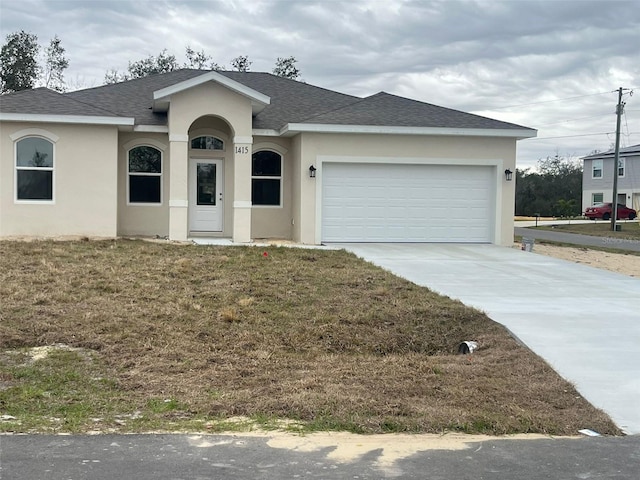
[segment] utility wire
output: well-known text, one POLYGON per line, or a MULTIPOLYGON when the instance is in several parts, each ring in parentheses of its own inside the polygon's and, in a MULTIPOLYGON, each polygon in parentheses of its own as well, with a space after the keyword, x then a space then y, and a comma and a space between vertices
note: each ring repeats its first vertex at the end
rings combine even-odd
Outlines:
POLYGON ((585 134, 575 135, 557 136, 549 137, 535 137, 523 139, 523 141, 526 140, 533 140, 550 139, 569 138, 584 137, 593 136, 606 135, 615 134, 615 132, 602 132, 600 133, 585 134))
MULTIPOLYGON (((577 135, 556 136, 550 137, 534 137, 522 139, 521 141, 534 140, 550 139, 569 138, 584 137, 604 135, 615 135, 615 132, 602 132, 600 133, 583 134, 577 135)), ((640 132, 630 132, 626 134, 623 133, 624 136, 629 137, 640 134, 640 132)))
POLYGON ((610 115, 610 113, 605 113, 607 114, 594 115, 596 116, 581 117, 573 119, 568 119, 563 121, 545 124, 540 125, 536 125, 537 128, 545 127, 548 126, 555 125, 582 120, 586 119, 599 118, 610 115))
POLYGON ((588 97, 595 96, 603 95, 612 93, 611 91, 602 92, 598 93, 582 95, 578 96, 568 97, 545 101, 522 104, 512 105, 500 107, 495 107, 483 109, 477 109, 480 110, 497 110, 527 106, 543 104, 556 102, 561 101, 570 100, 588 97))

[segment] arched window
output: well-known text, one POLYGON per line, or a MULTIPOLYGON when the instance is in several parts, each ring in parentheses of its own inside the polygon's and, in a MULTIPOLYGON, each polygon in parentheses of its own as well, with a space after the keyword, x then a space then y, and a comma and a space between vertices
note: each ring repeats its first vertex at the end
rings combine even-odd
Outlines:
POLYGON ((16 144, 16 200, 53 201, 54 144, 48 139, 33 136, 21 139, 16 144))
POLYGON ((137 146, 128 151, 128 179, 129 203, 144 204, 158 204, 162 202, 162 153, 159 149, 149 146, 137 146))
POLYGON ((224 142, 220 139, 216 137, 212 136, 203 136, 199 136, 191 140, 191 148, 201 150, 224 150, 224 142))
POLYGON ((253 152, 252 159, 252 204, 266 206, 280 206, 282 197, 281 193, 282 189, 282 156, 274 151, 266 150, 253 152))

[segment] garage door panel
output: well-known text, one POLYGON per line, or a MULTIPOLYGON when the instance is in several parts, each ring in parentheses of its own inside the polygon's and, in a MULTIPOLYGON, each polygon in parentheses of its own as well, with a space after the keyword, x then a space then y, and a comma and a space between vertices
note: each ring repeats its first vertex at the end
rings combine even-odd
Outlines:
POLYGON ((323 165, 322 210, 322 240, 328 242, 334 241, 445 242, 490 242, 492 238, 493 224, 492 218, 495 206, 494 169, 489 167, 438 165, 411 165, 328 163, 323 165))

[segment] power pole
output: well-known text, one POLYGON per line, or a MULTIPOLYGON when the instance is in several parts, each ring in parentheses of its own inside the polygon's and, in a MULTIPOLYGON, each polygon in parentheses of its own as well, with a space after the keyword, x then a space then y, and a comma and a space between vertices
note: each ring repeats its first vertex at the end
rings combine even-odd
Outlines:
POLYGON ((618 178, 619 158, 620 138, 621 118, 624 108, 624 102, 622 102, 623 89, 621 86, 618 90, 618 103, 616 109, 617 118, 616 127, 615 153, 614 157, 613 180, 612 216, 611 217, 611 231, 616 231, 617 211, 617 192, 618 178))

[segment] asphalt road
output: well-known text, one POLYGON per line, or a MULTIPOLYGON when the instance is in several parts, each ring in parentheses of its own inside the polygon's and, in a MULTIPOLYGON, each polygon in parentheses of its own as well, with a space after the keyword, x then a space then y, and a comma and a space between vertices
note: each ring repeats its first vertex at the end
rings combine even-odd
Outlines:
MULTIPOLYGON (((360 457, 341 461, 332 459, 333 447, 326 447, 311 451, 300 448, 270 447, 268 437, 214 435, 210 436, 176 435, 156 435, 105 435, 83 436, 21 435, 0 436, 0 479, 5 480, 85 480, 129 479, 144 480, 265 479, 376 479, 393 478, 435 480, 445 479, 510 480, 521 478, 532 480, 568 478, 637 480, 640 469, 640 436, 619 437, 549 438, 518 440, 511 439, 474 442, 459 450, 434 449, 424 450, 391 463, 379 461, 386 448, 384 444, 360 457)), ((394 436, 389 434, 388 445, 393 445, 394 436)))
MULTIPOLYGON (((542 230, 531 228, 515 227, 514 230, 515 235, 530 238, 569 243, 579 245, 588 246, 605 247, 640 252, 640 240, 609 237, 600 237, 569 233, 559 232, 548 230, 542 230)), ((622 229, 624 230, 624 223, 622 229)))

